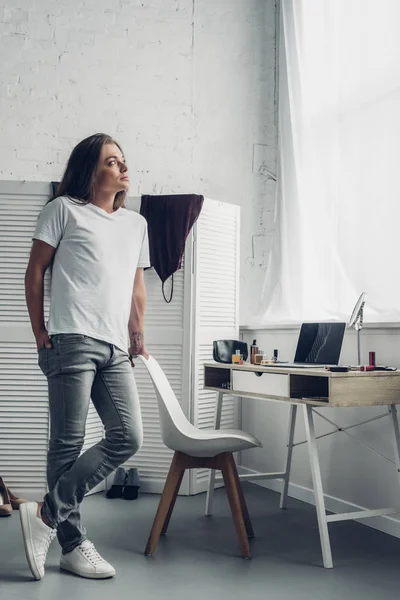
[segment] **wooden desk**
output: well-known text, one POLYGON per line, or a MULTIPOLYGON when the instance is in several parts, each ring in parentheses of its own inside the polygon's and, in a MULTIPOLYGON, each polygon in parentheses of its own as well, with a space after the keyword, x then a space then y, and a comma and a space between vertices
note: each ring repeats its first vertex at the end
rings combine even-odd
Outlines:
MULTIPOLYGON (((220 428, 221 413, 224 394, 236 395, 245 398, 288 402, 290 406, 286 461, 285 470, 275 473, 259 473, 239 476, 243 480, 270 479, 279 479, 283 481, 280 503, 280 508, 286 508, 292 458, 294 435, 298 405, 302 405, 313 483, 315 500, 324 567, 333 568, 328 526, 330 522, 356 519, 400 513, 400 507, 358 511, 347 513, 327 515, 325 505, 317 445, 313 415, 315 408, 344 407, 360 407, 386 405, 389 411, 346 428, 340 428, 329 418, 319 412, 318 415, 336 428, 332 433, 341 432, 351 435, 347 430, 384 417, 389 416, 392 427, 394 450, 394 460, 383 457, 395 464, 397 477, 400 485, 400 436, 396 405, 400 403, 400 371, 385 371, 332 373, 322 368, 293 368, 270 366, 239 365, 214 363, 204 363, 204 388, 217 391, 217 397, 214 426, 220 428)), ((219 479, 211 470, 206 503, 206 515, 211 515, 214 486, 219 479)), ((370 450, 374 449, 360 442, 370 450)))

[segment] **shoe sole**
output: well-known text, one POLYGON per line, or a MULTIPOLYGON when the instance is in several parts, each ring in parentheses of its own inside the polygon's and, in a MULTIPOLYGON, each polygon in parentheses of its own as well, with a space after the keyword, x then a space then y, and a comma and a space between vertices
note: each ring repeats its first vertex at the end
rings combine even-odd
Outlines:
POLYGON ((19 511, 24 544, 25 553, 28 564, 32 574, 35 580, 41 580, 42 578, 35 559, 32 542, 31 543, 32 538, 30 518, 29 513, 27 508, 21 506, 20 511, 19 511))
POLYGON ((65 571, 70 572, 76 575, 84 578, 95 579, 102 579, 111 578, 115 576, 115 570, 111 573, 84 573, 73 567, 72 566, 60 564, 60 570, 64 570, 65 571))

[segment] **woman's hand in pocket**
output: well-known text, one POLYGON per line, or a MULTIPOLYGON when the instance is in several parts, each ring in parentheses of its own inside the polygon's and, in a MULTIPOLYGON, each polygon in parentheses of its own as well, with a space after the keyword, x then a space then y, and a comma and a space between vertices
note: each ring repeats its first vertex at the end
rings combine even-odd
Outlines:
POLYGON ((52 345, 51 340, 46 329, 44 329, 40 331, 36 337, 36 341, 37 347, 38 349, 45 348, 52 348, 52 345))

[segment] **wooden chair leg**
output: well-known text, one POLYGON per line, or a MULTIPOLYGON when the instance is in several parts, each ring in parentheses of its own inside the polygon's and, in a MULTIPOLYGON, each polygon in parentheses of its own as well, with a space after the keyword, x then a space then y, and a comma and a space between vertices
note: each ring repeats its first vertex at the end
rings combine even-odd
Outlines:
POLYGON ((179 482, 183 478, 184 471, 180 462, 180 453, 176 452, 173 458, 166 481, 156 514, 150 534, 145 551, 145 555, 148 556, 152 555, 156 548, 162 531, 168 516, 170 517, 172 513, 171 505, 173 506, 175 493, 179 482))
POLYGON ((184 475, 185 471, 183 470, 182 470, 176 486, 174 492, 167 516, 164 523, 161 533, 161 535, 165 535, 167 531, 172 513, 175 505, 176 500, 184 475))
POLYGON ((239 493, 240 501, 247 534, 249 538, 254 538, 254 532, 251 521, 244 495, 241 485, 233 455, 230 455, 230 459, 232 463, 232 468, 235 475, 235 479, 237 488, 239 493))
POLYGON ((243 557, 247 559, 251 558, 251 554, 244 520, 240 494, 235 477, 235 467, 232 463, 233 458, 231 453, 224 453, 219 456, 220 467, 224 481, 233 519, 237 534, 241 551, 243 557))

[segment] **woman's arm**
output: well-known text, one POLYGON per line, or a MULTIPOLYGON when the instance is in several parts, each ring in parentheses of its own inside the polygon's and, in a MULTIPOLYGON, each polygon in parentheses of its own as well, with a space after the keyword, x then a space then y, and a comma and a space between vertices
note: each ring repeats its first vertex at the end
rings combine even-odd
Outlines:
POLYGON ((148 359, 148 354, 144 342, 144 318, 146 302, 146 292, 144 278, 144 269, 139 267, 136 271, 131 304, 131 311, 128 326, 130 343, 129 354, 136 355, 142 354, 148 359))
POLYGON ((45 273, 57 249, 46 243, 40 240, 34 240, 27 269, 25 275, 25 295, 32 328, 36 341, 38 347, 51 346, 45 326, 44 317, 44 279, 45 273))

